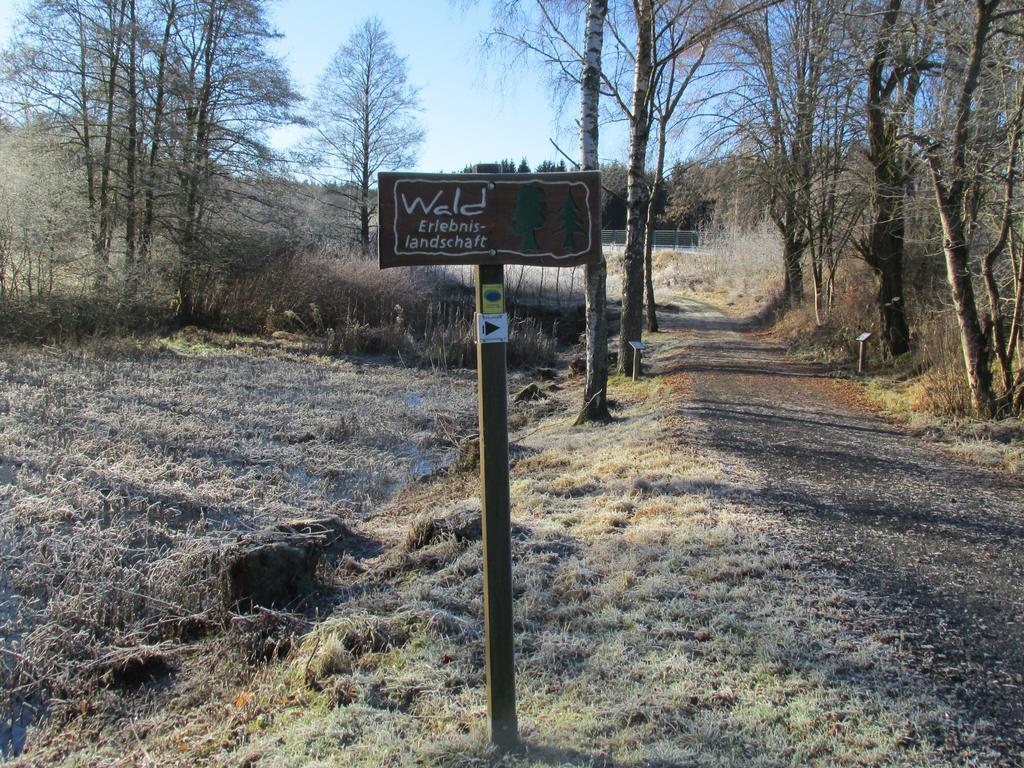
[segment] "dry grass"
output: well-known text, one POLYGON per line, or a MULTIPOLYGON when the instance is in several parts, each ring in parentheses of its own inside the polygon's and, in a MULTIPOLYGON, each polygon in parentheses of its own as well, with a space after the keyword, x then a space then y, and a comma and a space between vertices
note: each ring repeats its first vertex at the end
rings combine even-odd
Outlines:
MULTIPOLYGON (((421 511, 440 516, 472 506, 475 483, 461 476, 402 492, 369 521, 395 548, 348 577, 347 600, 313 630, 285 661, 273 663, 236 684, 215 689, 216 700, 196 709, 179 693, 135 719, 135 735, 108 729, 67 760, 108 765, 135 763, 147 754, 160 765, 342 766, 753 765, 945 765, 944 741, 953 728, 948 709, 871 627, 879 619, 861 596, 804 567, 798 556, 781 544, 778 521, 751 512, 744 500, 759 481, 741 467, 727 466, 668 407, 673 391, 654 378, 635 385, 616 378, 611 396, 621 405, 611 426, 571 428, 566 415, 576 394, 571 388, 553 396, 563 413, 534 422, 517 440, 512 478, 519 711, 526 752, 500 757, 489 751, 484 724, 480 542, 444 535, 411 553, 402 544, 421 511)), ((55 745, 84 732, 77 726, 41 739, 37 759, 59 762, 63 753, 55 745)), ((667 336, 651 363, 672 354, 667 336)), ((552 402, 517 405, 540 414, 552 402)))
POLYGON ((871 367, 877 367, 880 362, 878 358, 879 318, 875 308, 874 279, 870 269, 860 260, 848 259, 841 263, 836 281, 834 306, 826 308, 822 323, 818 325, 814 304, 813 289, 808 282, 805 286, 806 298, 802 305, 787 310, 772 330, 800 357, 813 361, 855 368, 858 353, 857 336, 866 331, 874 334, 875 340, 869 346, 870 352, 868 362, 871 367))
MULTIPOLYGON (((584 267, 558 268, 545 268, 520 265, 508 265, 505 269, 506 297, 510 305, 572 310, 584 303, 584 267)), ((440 266, 431 269, 443 282, 452 281, 470 290, 474 283, 474 266, 440 266)))
POLYGON ((751 231, 710 231, 702 234, 702 248, 692 251, 655 251, 653 256, 655 281, 665 291, 681 293, 713 303, 734 314, 754 315, 775 302, 782 285, 781 245, 777 233, 766 223, 751 231))
POLYGON ((76 351, 18 346, 0 348, 0 590, 0 648, 4 653, 4 688, 18 686, 31 701, 43 694, 55 697, 55 711, 65 712, 99 689, 133 686, 150 676, 162 678, 194 639, 224 626, 219 558, 240 536, 295 517, 334 513, 356 521, 399 488, 454 457, 456 437, 471 425, 473 382, 467 375, 424 377, 420 370, 294 354, 270 342, 187 332, 156 345, 98 343, 76 351))
POLYGON ((927 313, 918 321, 914 354, 891 369, 884 369, 868 380, 866 390, 869 401, 892 417, 904 423, 915 433, 935 441, 945 451, 975 465, 1016 474, 1024 474, 1024 422, 1020 418, 986 421, 973 420, 970 392, 965 379, 958 330, 953 312, 948 308, 927 313))

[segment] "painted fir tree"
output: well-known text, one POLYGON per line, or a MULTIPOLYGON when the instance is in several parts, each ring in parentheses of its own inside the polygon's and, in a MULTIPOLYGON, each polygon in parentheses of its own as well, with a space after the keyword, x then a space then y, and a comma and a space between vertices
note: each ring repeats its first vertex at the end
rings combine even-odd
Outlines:
POLYGON ((585 230, 580 219, 580 213, 571 193, 566 195, 560 214, 560 225, 554 232, 563 234, 563 247, 571 249, 575 247, 575 235, 583 233, 585 230))
POLYGON ((536 237, 536 231, 545 225, 547 218, 547 211, 544 192, 541 187, 533 185, 522 185, 518 193, 512 215, 512 231, 523 238, 521 248, 523 252, 537 252, 539 248, 536 237))

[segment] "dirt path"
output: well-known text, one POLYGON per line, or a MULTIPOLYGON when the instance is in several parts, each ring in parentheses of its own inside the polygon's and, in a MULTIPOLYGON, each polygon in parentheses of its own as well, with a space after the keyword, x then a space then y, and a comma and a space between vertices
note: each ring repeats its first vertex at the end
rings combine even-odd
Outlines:
MULTIPOLYGON (((709 305, 680 300, 669 324, 684 340, 684 355, 668 369, 686 374, 693 392, 683 409, 716 451, 755 471, 751 501, 767 513, 781 516, 811 560, 839 574, 894 618, 894 641, 911 649, 923 672, 957 703, 970 727, 998 751, 997 764, 1024 763, 1024 481, 968 466, 853 404, 848 383, 828 377, 823 370, 788 360, 782 348, 762 340, 709 305)), ((970 740, 966 734, 951 734, 951 739, 970 740)))

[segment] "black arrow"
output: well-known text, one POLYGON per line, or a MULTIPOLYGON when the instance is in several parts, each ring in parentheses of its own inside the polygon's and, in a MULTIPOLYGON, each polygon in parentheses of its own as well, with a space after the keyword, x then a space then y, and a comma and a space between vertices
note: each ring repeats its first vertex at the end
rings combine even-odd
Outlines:
POLYGON ((484 321, 484 335, 488 336, 499 330, 500 330, 501 326, 493 323, 489 321, 484 321))

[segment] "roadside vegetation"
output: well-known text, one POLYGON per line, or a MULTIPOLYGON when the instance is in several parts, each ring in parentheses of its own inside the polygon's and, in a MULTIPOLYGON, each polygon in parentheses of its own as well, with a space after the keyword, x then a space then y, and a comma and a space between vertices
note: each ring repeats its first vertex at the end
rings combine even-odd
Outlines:
MULTIPOLYGON (((180 461, 140 458, 127 467, 114 449, 83 478, 69 467, 66 482, 39 488, 30 469, 12 487, 23 513, 26 498, 65 499, 62 514, 19 518, 58 548, 61 526, 88 534, 106 556, 73 558, 94 588, 67 596, 54 587, 33 639, 50 637, 53 663, 66 658, 68 633, 79 639, 74 666, 58 679, 78 683, 50 707, 18 764, 305 765, 638 765, 652 762, 705 765, 833 764, 946 765, 973 742, 957 715, 914 673, 870 602, 805 564, 786 544, 782 521, 754 513, 744 502, 760 482, 744 468, 724 465, 670 404, 687 386, 680 378, 612 379, 616 420, 607 427, 572 427, 567 415, 581 381, 563 376, 543 384, 544 398, 513 405, 512 489, 519 700, 525 753, 501 757, 491 753, 484 728, 481 557, 476 473, 459 465, 382 500, 377 490, 396 478, 379 478, 360 495, 325 501, 330 467, 345 462, 356 472, 365 454, 390 441, 385 424, 419 420, 427 449, 470 392, 465 379, 431 383, 394 367, 354 373, 351 365, 277 350, 255 354, 203 344, 166 369, 169 382, 189 367, 214 365, 191 386, 204 393, 192 419, 165 429, 203 428, 204 437, 180 433, 180 461), (175 611, 187 555, 285 517, 344 511, 346 531, 323 549, 314 590, 286 608, 223 612, 194 607, 184 615, 206 621, 184 637, 175 611), (241 450, 275 456, 275 466, 256 470, 202 426, 215 421, 209 403, 222 402, 226 367, 255 369, 281 383, 246 392, 251 416, 221 428, 237 434, 241 450), (176 526, 168 513, 146 523, 128 499, 108 512, 87 479, 106 471, 102 483, 119 488, 145 464, 166 482, 164 509, 192 510, 200 519, 176 526), (387 390, 389 417, 334 395, 352 374, 387 390), (377 436, 321 437, 319 430, 352 412, 383 425, 377 436), (313 439, 293 441, 268 435, 272 422, 313 439), (231 485, 230 499, 251 498, 241 510, 210 496, 231 485), (394 405, 409 390, 425 400, 418 408, 394 405), (124 592, 139 615, 119 633, 115 624, 131 615, 124 592), (297 408, 290 422, 269 408, 297 408), (44 622, 61 605, 61 628, 44 622), (126 564, 128 538, 142 549, 126 564)), ((137 435, 142 404, 93 436, 102 404, 136 389, 139 375, 115 367, 106 355, 89 364, 109 367, 113 388, 78 392, 60 423, 74 441, 137 435)), ((38 556, 34 545, 10 553, 23 568, 38 556)), ((410 457, 388 457, 395 474, 409 473, 410 457)), ((673 360, 671 342, 659 346, 654 366, 673 360)), ((159 403, 157 382, 149 380, 145 403, 159 403)), ((66 562, 41 558, 40 573, 66 562)), ((19 651, 29 657, 38 647, 26 639, 19 651)), ((148 441, 151 425, 131 440, 148 441)))
MULTIPOLYGON (((410 166, 423 139, 415 87, 380 21, 366 20, 338 49, 307 110, 268 43, 274 36, 263 0, 37 0, 24 5, 5 55, 0 92, 0 757, 17 765, 769 765, 950 765, 999 759, 921 676, 868 598, 802 561, 780 519, 747 505, 759 479, 711 451, 673 405, 689 383, 673 371, 673 334, 657 334, 647 379, 631 384, 629 342, 670 330, 678 296, 697 296, 759 324, 803 355, 851 377, 858 333, 874 333, 867 396, 958 454, 1014 472, 1024 467, 1024 240, 1020 183, 1024 126, 1020 2, 940 2, 823 0, 501 4, 489 39, 556 72, 558 90, 581 88, 581 166, 597 166, 599 123, 621 119, 630 129, 624 161, 604 165, 603 226, 627 231, 625 249, 579 271, 508 267, 516 618, 524 753, 493 754, 483 729, 481 565, 476 458, 471 268, 378 270, 374 259, 375 171, 410 166), (650 233, 660 227, 702 230, 700 249, 654 252, 650 233), (268 131, 303 121, 314 133, 287 158, 269 146, 268 131), (673 164, 674 143, 699 116, 699 153, 673 164), (372 139, 355 135, 369 123, 383 130, 372 139)), ((501 163, 504 172, 530 172, 526 159, 501 163)))

